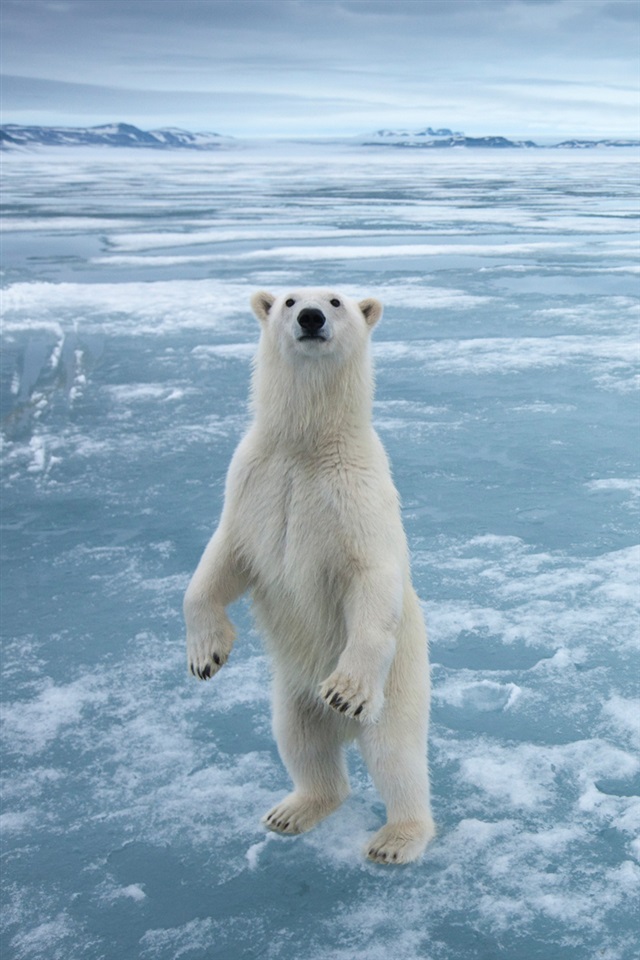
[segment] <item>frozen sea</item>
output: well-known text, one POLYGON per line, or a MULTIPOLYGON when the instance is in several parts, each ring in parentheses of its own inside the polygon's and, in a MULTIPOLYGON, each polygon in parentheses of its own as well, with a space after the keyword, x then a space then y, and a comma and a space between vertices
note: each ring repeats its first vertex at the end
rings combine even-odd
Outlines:
POLYGON ((638 155, 636 151, 404 151, 318 146, 258 146, 208 153, 65 149, 4 155, 2 390, 3 788, 3 960, 353 960, 636 960, 639 932, 640 832, 638 299, 638 155), (232 610, 240 636, 229 663, 215 680, 203 685, 187 675, 181 609, 182 593, 219 516, 226 467, 245 426, 248 377, 259 330, 247 304, 255 288, 282 290, 290 285, 330 285, 353 296, 375 295, 387 306, 374 338, 377 373, 376 425, 391 457, 431 640, 433 687, 431 762, 438 836, 421 864, 396 869, 369 864, 360 855, 367 835, 382 823, 383 808, 356 753, 349 755, 354 793, 339 812, 303 838, 266 836, 258 819, 290 787, 270 732, 269 669, 245 603, 232 610))

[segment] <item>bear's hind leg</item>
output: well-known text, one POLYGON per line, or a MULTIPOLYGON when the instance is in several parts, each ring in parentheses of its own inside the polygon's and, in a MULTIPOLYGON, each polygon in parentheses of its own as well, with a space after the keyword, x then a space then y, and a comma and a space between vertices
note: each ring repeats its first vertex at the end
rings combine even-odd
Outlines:
POLYGON ((289 695, 283 690, 276 689, 274 701, 274 730, 281 757, 293 781, 295 789, 263 817, 262 822, 268 829, 287 834, 298 834, 308 830, 340 806, 349 793, 349 786, 344 751, 345 721, 311 698, 289 695))
POLYGON ((404 729, 398 729, 389 716, 383 713, 380 724, 362 728, 359 733, 360 748, 372 778, 386 806, 388 821, 368 842, 365 851, 368 858, 379 863, 406 863, 418 859, 435 834, 435 827, 430 808, 430 791, 424 737, 418 735, 412 724, 402 724, 404 729))

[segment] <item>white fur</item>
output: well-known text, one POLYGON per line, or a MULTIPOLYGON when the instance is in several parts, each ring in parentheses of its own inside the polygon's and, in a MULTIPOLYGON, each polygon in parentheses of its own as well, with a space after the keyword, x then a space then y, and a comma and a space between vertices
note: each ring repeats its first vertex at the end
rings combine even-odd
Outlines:
POLYGON ((218 529, 207 546, 185 596, 189 669, 198 677, 213 676, 230 654, 235 634, 224 608, 248 590, 272 657, 274 670, 274 729, 280 753, 294 783, 294 791, 263 818, 267 827, 285 833, 304 832, 340 805, 349 791, 343 744, 355 738, 387 808, 388 822, 367 845, 367 856, 380 862, 404 862, 418 858, 433 835, 426 756, 429 703, 429 673, 426 636, 418 601, 411 584, 406 542, 386 453, 371 424, 373 383, 368 335, 382 313, 382 305, 372 298, 357 303, 329 290, 303 289, 278 297, 263 292, 255 294, 251 304, 263 328, 251 388, 254 422, 235 452, 228 472, 224 507, 218 529), (322 340, 300 340, 299 312, 304 307, 323 311, 322 340))

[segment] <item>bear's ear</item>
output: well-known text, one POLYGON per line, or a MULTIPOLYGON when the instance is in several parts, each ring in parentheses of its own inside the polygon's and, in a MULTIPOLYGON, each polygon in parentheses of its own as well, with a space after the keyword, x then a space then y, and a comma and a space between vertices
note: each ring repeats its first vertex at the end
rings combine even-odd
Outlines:
POLYGON ((377 300, 373 298, 368 298, 359 302, 358 305, 363 315, 368 326, 372 328, 381 318, 383 311, 383 305, 377 300))
POLYGON ((276 298, 270 293, 264 291, 260 291, 253 294, 251 298, 251 306, 257 318, 263 323, 267 320, 270 310, 276 298))

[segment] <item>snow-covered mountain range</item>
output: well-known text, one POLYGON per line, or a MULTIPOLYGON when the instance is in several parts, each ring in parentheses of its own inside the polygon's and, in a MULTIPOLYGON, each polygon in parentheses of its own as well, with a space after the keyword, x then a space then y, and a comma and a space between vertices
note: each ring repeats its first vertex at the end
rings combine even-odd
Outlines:
POLYGON ((6 147, 36 145, 63 146, 92 145, 164 149, 183 148, 205 150, 220 148, 230 143, 232 139, 213 132, 191 132, 177 128, 167 128, 148 131, 144 131, 133 125, 122 123, 104 125, 84 128, 78 127, 61 127, 27 126, 8 124, 0 127, 0 145, 6 147))
MULTIPOLYGON (((358 138, 358 142, 367 146, 390 146, 404 148, 420 148, 433 149, 455 147, 488 148, 541 148, 541 145, 529 140, 511 139, 498 135, 476 137, 468 136, 461 132, 448 129, 434 129, 428 127, 419 131, 393 130, 383 129, 362 138, 358 138)), ((617 146, 640 146, 640 140, 615 138, 609 139, 570 139, 557 143, 545 144, 546 147, 557 148, 585 148, 617 146)))
MULTIPOLYGON (((7 149, 34 146, 110 146, 139 148, 209 150, 232 146, 241 142, 214 132, 192 132, 178 128, 166 128, 144 131, 131 124, 114 123, 106 125, 87 127, 54 127, 8 124, 0 127, 0 147, 7 149)), ((474 137, 446 128, 426 128, 416 131, 381 129, 363 136, 346 138, 331 138, 337 142, 345 142, 363 146, 434 149, 459 147, 476 148, 541 148, 532 140, 514 140, 498 135, 474 137)), ((640 139, 570 139, 554 144, 545 144, 546 147, 585 149, 599 147, 640 146, 640 139)))
POLYGON ((379 130, 361 140, 362 144, 368 146, 388 146, 418 148, 479 147, 503 148, 524 147, 537 147, 533 141, 510 140, 502 136, 469 137, 461 132, 454 132, 448 129, 433 130, 430 126, 425 129, 415 132, 384 130, 379 130))

